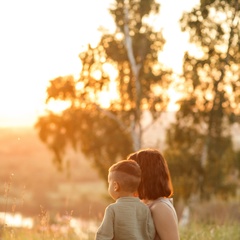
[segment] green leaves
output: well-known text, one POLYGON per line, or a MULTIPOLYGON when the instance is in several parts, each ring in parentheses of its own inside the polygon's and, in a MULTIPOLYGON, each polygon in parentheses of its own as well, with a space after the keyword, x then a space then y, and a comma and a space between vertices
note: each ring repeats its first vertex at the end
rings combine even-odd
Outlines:
POLYGON ((188 90, 184 92, 183 97, 180 101, 181 106, 179 111, 176 115, 176 121, 168 131, 167 142, 168 146, 166 153, 169 158, 173 172, 173 178, 176 184, 176 191, 187 200, 191 194, 196 194, 201 198, 209 198, 212 194, 216 195, 220 195, 225 197, 235 192, 236 188, 236 184, 228 181, 234 170, 239 171, 239 167, 236 168, 235 161, 237 154, 233 147, 231 132, 232 123, 237 122, 237 117, 240 114, 239 109, 240 104, 239 97, 240 86, 236 86, 236 82, 240 82, 239 75, 240 69, 239 46, 235 43, 240 41, 239 21, 239 9, 234 7, 235 1, 201 1, 201 5, 190 12, 184 14, 181 23, 183 28, 189 32, 191 43, 195 45, 201 54, 197 54, 193 52, 186 53, 183 64, 184 88, 188 90), (184 188, 185 184, 189 188, 184 188))

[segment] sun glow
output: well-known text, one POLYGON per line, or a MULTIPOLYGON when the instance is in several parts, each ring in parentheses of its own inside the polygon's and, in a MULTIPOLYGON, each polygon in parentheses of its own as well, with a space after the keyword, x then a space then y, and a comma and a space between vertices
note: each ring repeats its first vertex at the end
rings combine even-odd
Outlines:
MULTIPOLYGON (((59 76, 72 75, 78 78, 80 71, 80 61, 78 55, 84 45, 99 37, 98 26, 103 25, 107 22, 111 22, 110 17, 107 13, 107 8, 109 1, 102 2, 95 0, 82 1, 76 0, 65 1, 51 0, 34 1, 30 0, 12 0, 8 1, 0 1, 0 31, 1 35, 0 46, 0 103, 0 126, 15 126, 34 125, 37 117, 43 112, 46 94, 46 89, 50 80, 59 76)), ((51 108, 60 109, 59 104, 51 104, 51 108)))
MULTIPOLYGON (((111 0, 102 1, 94 0, 83 1, 75 0, 66 1, 52 0, 33 1, 31 0, 10 0, 8 1, 0 1, 0 31, 1 35, 0 46, 0 127, 9 126, 33 126, 39 115, 41 115, 45 108, 46 90, 50 80, 59 76, 73 75, 78 78, 81 67, 78 55, 89 42, 93 41, 93 45, 99 38, 99 29, 103 26, 109 26, 110 31, 113 27, 113 20, 109 14, 107 8, 111 0)), ((175 68, 179 73, 180 69, 179 66, 183 55, 179 47, 180 45, 185 46, 186 38, 179 32, 178 19, 186 6, 192 6, 195 1, 187 0, 180 1, 174 0, 168 1, 162 1, 160 25, 164 27, 162 23, 168 23, 169 27, 165 27, 164 33, 167 40, 165 51, 160 58, 168 65, 175 68), (179 39, 177 43, 170 40, 173 39, 179 39), (171 11, 171 18, 168 17, 168 11, 171 11), (173 3, 179 7, 172 8, 173 3)), ((101 94, 102 104, 107 107, 110 100, 114 98, 116 93, 116 87, 113 80, 110 87, 101 94), (106 93, 110 91, 110 96, 106 93)), ((63 107, 62 103, 51 103, 50 109, 58 111, 63 107)), ((112 68, 113 78, 116 72, 112 68)), ((107 64, 106 69, 111 68, 107 64)))

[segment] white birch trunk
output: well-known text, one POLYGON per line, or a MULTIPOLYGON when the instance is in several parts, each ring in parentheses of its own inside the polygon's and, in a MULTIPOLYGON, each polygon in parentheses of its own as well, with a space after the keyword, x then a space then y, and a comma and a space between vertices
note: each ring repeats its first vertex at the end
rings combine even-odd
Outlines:
POLYGON ((136 118, 132 119, 131 130, 132 138, 135 152, 141 148, 141 137, 142 133, 141 120, 140 97, 141 91, 141 86, 139 78, 139 73, 142 66, 142 63, 137 63, 134 56, 132 43, 132 39, 130 35, 129 30, 128 21, 129 23, 128 1, 126 0, 124 6, 124 31, 125 39, 124 43, 127 51, 128 57, 133 75, 134 81, 135 81, 136 97, 135 102, 136 100, 136 118))

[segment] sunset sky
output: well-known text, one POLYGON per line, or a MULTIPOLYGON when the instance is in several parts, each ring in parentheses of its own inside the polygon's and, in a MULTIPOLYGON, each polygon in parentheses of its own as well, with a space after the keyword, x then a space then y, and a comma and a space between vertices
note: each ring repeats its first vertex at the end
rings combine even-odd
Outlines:
MULTIPOLYGON (((45 93, 49 80, 62 75, 72 74, 76 76, 79 74, 80 66, 80 62, 78 55, 84 45, 90 41, 97 38, 98 34, 97 30, 99 26, 108 26, 112 21, 107 9, 110 0, 27 0, 0 0, 0 112, 0 127, 13 126, 32 126, 44 109, 45 93)), ((198 2, 197 0, 169 0, 163 1, 159 22, 164 28, 164 34, 167 42, 164 53, 162 57, 166 64, 180 72, 183 53, 186 47, 187 35, 181 33, 178 25, 178 21, 183 10, 188 10, 198 2)))

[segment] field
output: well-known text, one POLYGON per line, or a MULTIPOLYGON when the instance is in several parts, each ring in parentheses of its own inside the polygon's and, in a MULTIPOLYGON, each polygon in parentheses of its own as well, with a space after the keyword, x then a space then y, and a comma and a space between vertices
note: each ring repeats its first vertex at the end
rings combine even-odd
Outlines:
MULTIPOLYGON (((93 240, 95 232, 102 218, 104 210, 110 200, 107 193, 107 189, 104 181, 99 178, 96 171, 91 165, 91 161, 83 156, 79 153, 75 153, 69 150, 67 157, 70 163, 67 171, 58 171, 52 160, 52 155, 43 143, 41 143, 33 129, 0 129, 0 161, 1 165, 0 172, 0 239, 8 240, 12 239, 37 240, 64 239, 93 240), (8 217, 17 222, 23 220, 32 222, 31 227, 13 225, 6 221, 8 217)), ((195 204, 191 206, 190 222, 180 228, 181 240, 210 240, 214 239, 225 240, 240 240, 240 208, 239 199, 234 198, 227 202, 214 199, 208 202, 195 204)), ((179 203, 176 207, 180 219, 182 215, 183 206, 179 203)))
POLYGON ((24 215, 38 215, 41 206, 53 213, 63 213, 67 211, 72 212, 77 217, 87 218, 91 217, 92 211, 101 213, 107 204, 103 197, 107 194, 105 182, 98 177, 96 170, 92 167, 90 162, 85 159, 80 153, 69 152, 66 159, 71 163, 63 171, 59 171, 52 161, 53 157, 51 152, 47 148, 38 138, 36 132, 32 129, 0 129, 0 159, 1 163, 0 174, 0 212, 12 212, 12 205, 15 205, 15 212, 20 212, 24 215), (7 191, 7 200, 7 207, 5 196, 7 191))
MULTIPOLYGON (((180 234, 181 240, 240 240, 240 235, 239 224, 227 224, 222 226, 218 225, 191 224, 186 228, 180 229, 180 234)), ((50 240, 56 239, 63 240, 94 240, 94 233, 91 229, 85 228, 79 236, 70 229, 64 233, 59 230, 49 232, 36 230, 16 229, 5 229, 2 233, 2 239, 8 240, 12 239, 19 240, 43 240, 41 239, 50 240)))

